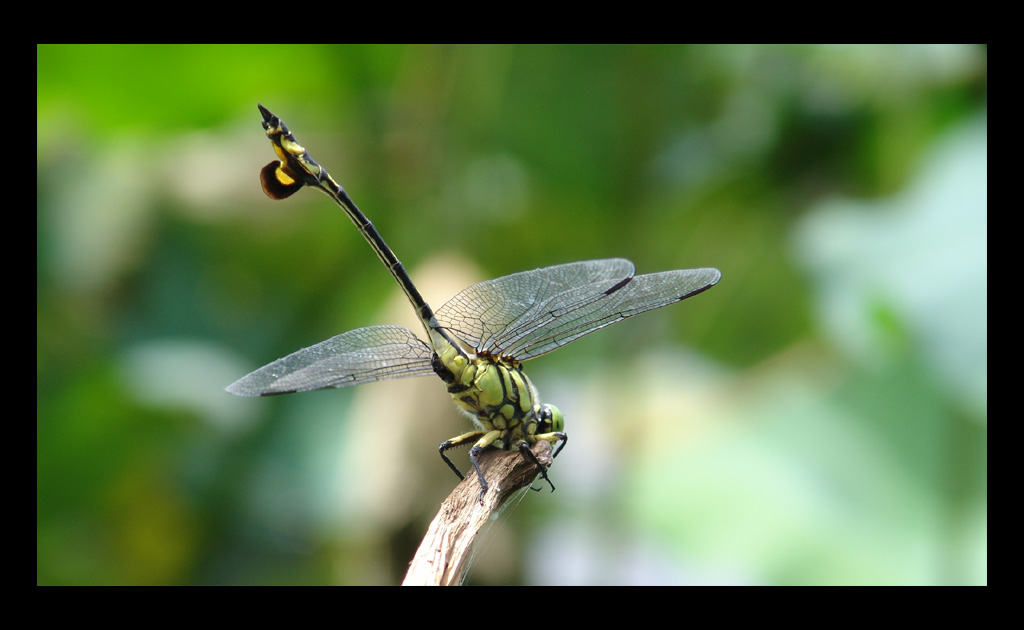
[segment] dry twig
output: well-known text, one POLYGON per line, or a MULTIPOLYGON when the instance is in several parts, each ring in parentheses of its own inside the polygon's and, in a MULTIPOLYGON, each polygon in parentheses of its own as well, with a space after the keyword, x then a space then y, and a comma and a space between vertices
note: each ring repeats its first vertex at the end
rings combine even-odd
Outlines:
MULTIPOLYGON (((473 541, 490 519, 514 493, 532 483, 538 472, 535 464, 517 451, 490 450, 482 454, 479 459, 488 487, 481 504, 479 496, 480 486, 476 475, 471 471, 442 504, 411 563, 403 585, 457 585, 461 583, 464 567, 469 558, 473 541)), ((552 460, 552 448, 550 442, 538 441, 531 450, 543 467, 549 466, 552 460)))

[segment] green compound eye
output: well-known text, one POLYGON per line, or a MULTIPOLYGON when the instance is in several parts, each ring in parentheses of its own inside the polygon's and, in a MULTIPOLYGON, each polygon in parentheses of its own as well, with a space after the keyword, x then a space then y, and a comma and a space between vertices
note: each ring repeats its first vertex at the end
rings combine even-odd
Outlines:
POLYGON ((541 429, 545 432, 560 432, 564 430, 564 418, 561 411, 553 405, 547 404, 541 406, 541 429))

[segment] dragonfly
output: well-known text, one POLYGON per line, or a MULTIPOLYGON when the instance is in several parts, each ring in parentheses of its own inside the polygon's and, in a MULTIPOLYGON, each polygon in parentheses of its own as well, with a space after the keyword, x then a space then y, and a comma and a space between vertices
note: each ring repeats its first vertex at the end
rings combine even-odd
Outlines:
POLYGON ((260 104, 263 126, 278 158, 260 170, 263 190, 271 199, 284 200, 306 186, 322 191, 344 210, 405 294, 424 329, 426 342, 404 326, 376 325, 349 331, 295 352, 253 371, 225 389, 238 396, 269 396, 433 374, 442 380, 457 407, 475 423, 476 429, 442 442, 438 448, 442 459, 461 480, 465 476, 446 454, 450 449, 471 444, 469 458, 479 481, 481 504, 488 489, 478 458, 487 449, 517 450, 537 467, 538 474, 555 490, 544 467, 529 449, 540 440, 550 442, 556 458, 567 443, 563 414, 556 406, 541 402, 535 387, 522 369, 522 362, 546 354, 583 336, 636 315, 686 299, 707 290, 718 282, 722 273, 716 268, 687 269, 637 275, 632 261, 621 258, 582 261, 529 270, 471 285, 434 311, 422 297, 402 263, 341 185, 301 146, 284 122, 260 104))

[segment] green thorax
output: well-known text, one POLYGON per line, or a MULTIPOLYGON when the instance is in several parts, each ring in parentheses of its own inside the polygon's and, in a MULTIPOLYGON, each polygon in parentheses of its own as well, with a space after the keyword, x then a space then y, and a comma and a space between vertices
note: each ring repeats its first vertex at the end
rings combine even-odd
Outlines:
POLYGON ((481 425, 481 429, 486 432, 498 430, 502 436, 490 444, 496 448, 514 448, 524 439, 532 443, 538 428, 537 412, 540 408, 535 389, 518 362, 507 358, 484 354, 463 353, 453 346, 449 346, 439 354, 435 355, 434 369, 447 385, 447 390, 457 405, 481 425))

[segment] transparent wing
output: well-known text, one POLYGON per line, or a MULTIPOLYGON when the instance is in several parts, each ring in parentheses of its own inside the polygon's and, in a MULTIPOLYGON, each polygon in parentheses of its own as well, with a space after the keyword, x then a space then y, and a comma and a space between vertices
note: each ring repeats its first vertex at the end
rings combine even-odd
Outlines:
POLYGON ((566 264, 523 272, 473 285, 462 292, 439 309, 436 314, 438 322, 478 349, 524 360, 544 354, 594 331, 632 316, 682 300, 713 286, 722 276, 717 269, 707 268, 671 271, 634 276, 634 265, 626 259, 606 259, 566 264))
POLYGON ((604 292, 635 273, 634 265, 626 259, 607 259, 571 263, 522 272, 478 283, 464 290, 439 308, 435 314, 439 323, 453 332, 461 339, 478 349, 485 350, 504 347, 509 343, 553 321, 552 311, 567 303, 597 299, 604 292))
POLYGON ((333 387, 344 387, 368 382, 431 374, 431 349, 407 328, 395 325, 383 325, 357 329, 334 337, 281 358, 247 375, 226 388, 228 392, 242 396, 261 396, 290 393, 333 387))

